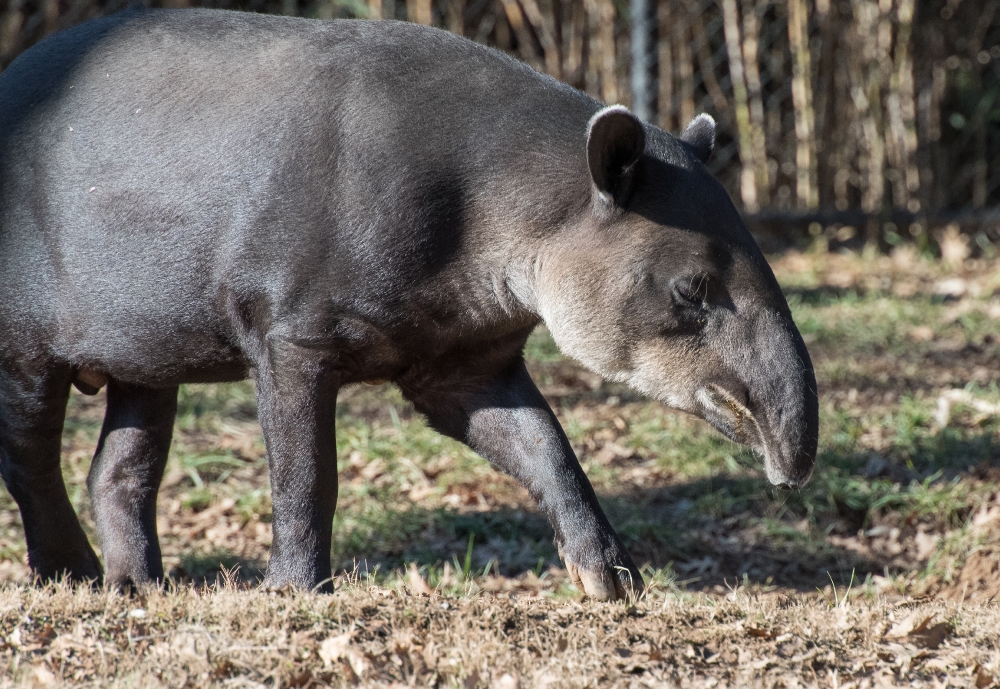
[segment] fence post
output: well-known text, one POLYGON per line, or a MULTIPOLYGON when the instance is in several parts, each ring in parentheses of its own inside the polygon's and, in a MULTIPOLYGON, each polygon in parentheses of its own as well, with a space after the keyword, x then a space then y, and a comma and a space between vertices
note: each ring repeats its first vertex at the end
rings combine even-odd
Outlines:
POLYGON ((631 74, 632 108, 635 115, 641 120, 652 123, 656 122, 658 94, 657 89, 657 68, 658 56, 657 37, 658 31, 656 5, 655 0, 631 0, 632 29, 631 36, 631 74))

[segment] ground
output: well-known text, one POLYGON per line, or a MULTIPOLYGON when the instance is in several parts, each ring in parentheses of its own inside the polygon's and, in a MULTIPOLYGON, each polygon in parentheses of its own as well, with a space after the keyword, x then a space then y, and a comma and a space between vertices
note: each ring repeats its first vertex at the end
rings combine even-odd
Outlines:
MULTIPOLYGON (((62 586, 30 587, 18 512, 5 492, 0 499, 0 685, 75 684, 166 686, 288 686, 396 683, 463 687, 594 686, 995 686, 1000 672, 1000 473, 1000 260, 945 251, 947 263, 902 246, 888 256, 826 252, 820 246, 771 258, 816 366, 821 402, 820 454, 813 482, 797 492, 770 489, 757 456, 724 440, 701 422, 667 410, 562 358, 544 329, 534 333, 526 352, 532 374, 558 414, 613 523, 646 573, 648 595, 627 605, 584 601, 559 565, 550 529, 524 490, 468 450, 430 430, 391 386, 353 388, 342 393, 337 421, 341 484, 334 547, 338 591, 333 596, 256 590, 271 538, 266 466, 251 383, 183 388, 174 446, 160 498, 159 529, 170 583, 167 591, 130 597, 62 586)), ((73 394, 64 436, 64 474, 86 530, 93 536, 85 480, 103 412, 103 399, 73 394)))

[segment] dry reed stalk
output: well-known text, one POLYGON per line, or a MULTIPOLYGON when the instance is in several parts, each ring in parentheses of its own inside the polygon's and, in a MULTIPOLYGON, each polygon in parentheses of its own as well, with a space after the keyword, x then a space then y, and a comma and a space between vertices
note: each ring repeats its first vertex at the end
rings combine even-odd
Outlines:
POLYGON ((537 37, 542 49, 545 65, 545 72, 556 78, 562 79, 561 62, 559 50, 553 36, 552 18, 542 13, 536 0, 519 0, 523 8, 525 17, 537 37))
POLYGON ((477 37, 482 36, 482 42, 486 42, 491 32, 493 34, 496 46, 501 49, 513 52, 513 45, 512 30, 505 12, 490 12, 484 15, 483 20, 477 30, 477 37))
MULTIPOLYGON (((938 145, 942 137, 941 116, 941 107, 947 85, 947 74, 944 64, 935 64, 932 70, 932 83, 930 97, 930 112, 928 118, 928 141, 938 145)), ((946 185, 942 182, 947 178, 947 153, 935 144, 932 149, 932 159, 930 164, 933 170, 932 176, 927 179, 937 178, 938 182, 934 187, 936 191, 932 200, 931 207, 936 209, 946 207, 948 200, 946 185)))
POLYGON ((19 40, 24 21, 24 14, 15 3, 9 2, 6 11, 0 20, 0 67, 10 62, 17 53, 19 40))
MULTIPOLYGON (((853 49, 848 59, 849 69, 851 76, 851 94, 860 128, 862 141, 860 161, 861 175, 861 206, 864 213, 873 214, 882 209, 885 181, 884 172, 884 142, 881 136, 881 73, 877 42, 870 40, 877 32, 878 4, 869 0, 854 0, 853 49)), ((869 227, 869 240, 875 239, 869 227)))
MULTIPOLYGON (((527 25, 521 6, 517 0, 501 0, 509 24, 517 38, 518 48, 522 58, 535 69, 539 71, 544 71, 544 67, 540 62, 534 49, 534 39, 530 29, 527 25)), ((496 28, 500 29, 499 22, 496 28)), ((502 45, 498 38, 498 44, 502 45)), ((509 49, 509 45, 505 47, 509 49)))
MULTIPOLYGON (((585 0, 590 25, 591 55, 595 70, 594 75, 600 83, 599 97, 606 103, 613 104, 619 101, 619 92, 617 86, 614 31, 615 9, 612 0, 585 0)), ((592 90, 589 83, 588 90, 592 90)))
MULTIPOLYGON (((563 0, 548 0, 551 6, 543 13, 547 18, 552 17, 549 21, 551 33, 554 43, 558 63, 559 75, 565 74, 564 66, 565 58, 565 47, 564 35, 566 31, 563 0)), ((572 4, 575 0, 565 0, 572 4)), ((564 76, 560 76, 559 79, 564 79, 564 76)))
POLYGON ((464 35, 465 28, 464 23, 464 16, 465 4, 464 0, 449 0, 446 13, 446 25, 449 31, 458 35, 464 35))
POLYGON ((428 25, 432 25, 432 7, 431 0, 406 0, 407 20, 419 24, 428 25))
POLYGON ((563 67, 564 79, 575 86, 586 88, 585 64, 586 12, 582 0, 575 0, 571 5, 570 11, 569 34, 565 41, 566 45, 566 57, 563 67))
MULTIPOLYGON (((988 150, 986 116, 997 96, 983 93, 981 74, 979 69, 972 69, 970 91, 977 94, 978 100, 974 108, 970 122, 974 144, 974 152, 972 190, 972 206, 977 209, 983 208, 986 204, 988 192, 987 185, 988 167, 987 154, 988 150)), ((979 15, 975 30, 969 42, 969 53, 977 60, 985 37, 1000 4, 997 0, 989 0, 979 15)))
POLYGON ((673 44, 676 49, 676 67, 678 80, 679 116, 678 129, 682 128, 694 118, 695 114, 694 89, 694 67, 690 45, 690 32, 689 11, 685 3, 674 4, 673 44))
POLYGON ((659 127, 667 131, 674 131, 676 121, 674 103, 674 70, 672 44, 672 15, 670 2, 660 2, 658 6, 658 33, 659 37, 658 52, 659 81, 657 110, 659 127))
POLYGON ((600 42, 599 59, 601 72, 602 94, 606 103, 617 103, 620 99, 616 71, 616 50, 614 30, 616 11, 612 0, 598 0, 598 6, 600 10, 600 19, 599 30, 600 42))
POLYGON ((920 182, 916 159, 917 140, 915 120, 916 112, 914 97, 913 65, 910 53, 912 38, 912 24, 915 0, 901 0, 897 12, 898 26, 895 44, 894 69, 891 77, 887 105, 892 144, 891 148, 896 172, 893 182, 895 204, 914 212, 919 211, 920 203, 913 196, 919 192, 920 182))
POLYGON ((59 18, 59 0, 44 0, 41 4, 41 10, 43 17, 43 32, 46 34, 52 33, 58 29, 57 23, 59 18))
POLYGON ((584 77, 584 90, 597 99, 601 99, 599 59, 599 40, 597 39, 598 11, 596 0, 583 0, 585 18, 584 45, 584 58, 582 66, 584 77))
POLYGON ((717 115, 729 109, 728 101, 720 86, 713 67, 712 56, 709 42, 705 30, 704 24, 707 12, 699 11, 693 21, 692 26, 698 60, 699 72, 717 115))
POLYGON ((818 207, 818 199, 816 179, 816 146, 814 136, 814 123, 809 42, 808 37, 808 8, 804 0, 788 0, 788 32, 792 61, 792 97, 794 110, 796 141, 796 191, 797 205, 799 209, 812 209, 818 207))
POLYGON ((742 53, 747 91, 750 133, 750 141, 757 192, 758 206, 764 207, 770 204, 770 184, 766 145, 766 135, 764 127, 764 114, 759 63, 759 37, 760 31, 759 16, 762 10, 766 8, 768 0, 759 0, 753 3, 747 2, 743 7, 743 32, 742 53))
POLYGON ((836 198, 835 178, 842 166, 839 161, 839 149, 843 135, 838 117, 843 106, 842 74, 838 68, 839 55, 842 51, 839 36, 843 26, 838 20, 839 12, 831 13, 829 0, 816 3, 815 21, 819 28, 818 51, 815 70, 814 108, 817 176, 817 193, 821 207, 836 198))
POLYGON ((739 11, 735 0, 721 0, 724 17, 724 32, 729 61, 729 67, 734 99, 738 146, 741 163, 740 188, 744 210, 749 213, 756 213, 760 208, 758 198, 749 110, 747 100, 747 89, 744 73, 740 33, 739 11))

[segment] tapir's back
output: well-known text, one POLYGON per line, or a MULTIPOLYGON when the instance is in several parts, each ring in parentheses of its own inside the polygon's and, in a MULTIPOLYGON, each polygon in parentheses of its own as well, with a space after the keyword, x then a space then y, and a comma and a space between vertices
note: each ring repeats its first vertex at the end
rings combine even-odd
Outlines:
POLYGON ((300 308, 304 286, 329 301, 363 302, 367 291, 405 290, 465 244, 463 215, 496 212, 522 188, 533 185, 531 166, 551 167, 564 150, 579 149, 584 125, 597 103, 499 54, 437 30, 392 22, 320 22, 205 10, 125 12, 54 36, 20 57, 0 77, 0 290, 7 328, 54 330, 68 357, 87 358, 113 344, 132 357, 137 343, 200 369, 237 357, 230 313, 251 301, 279 312, 300 308))

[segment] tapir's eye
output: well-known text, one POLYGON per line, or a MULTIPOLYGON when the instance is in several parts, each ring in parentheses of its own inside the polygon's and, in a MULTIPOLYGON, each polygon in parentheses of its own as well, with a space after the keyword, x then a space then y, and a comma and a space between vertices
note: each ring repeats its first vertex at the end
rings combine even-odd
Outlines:
POLYGON ((704 306, 708 296, 708 280, 707 276, 701 275, 675 280, 672 286, 673 293, 678 304, 686 306, 696 307, 700 308, 704 306))

